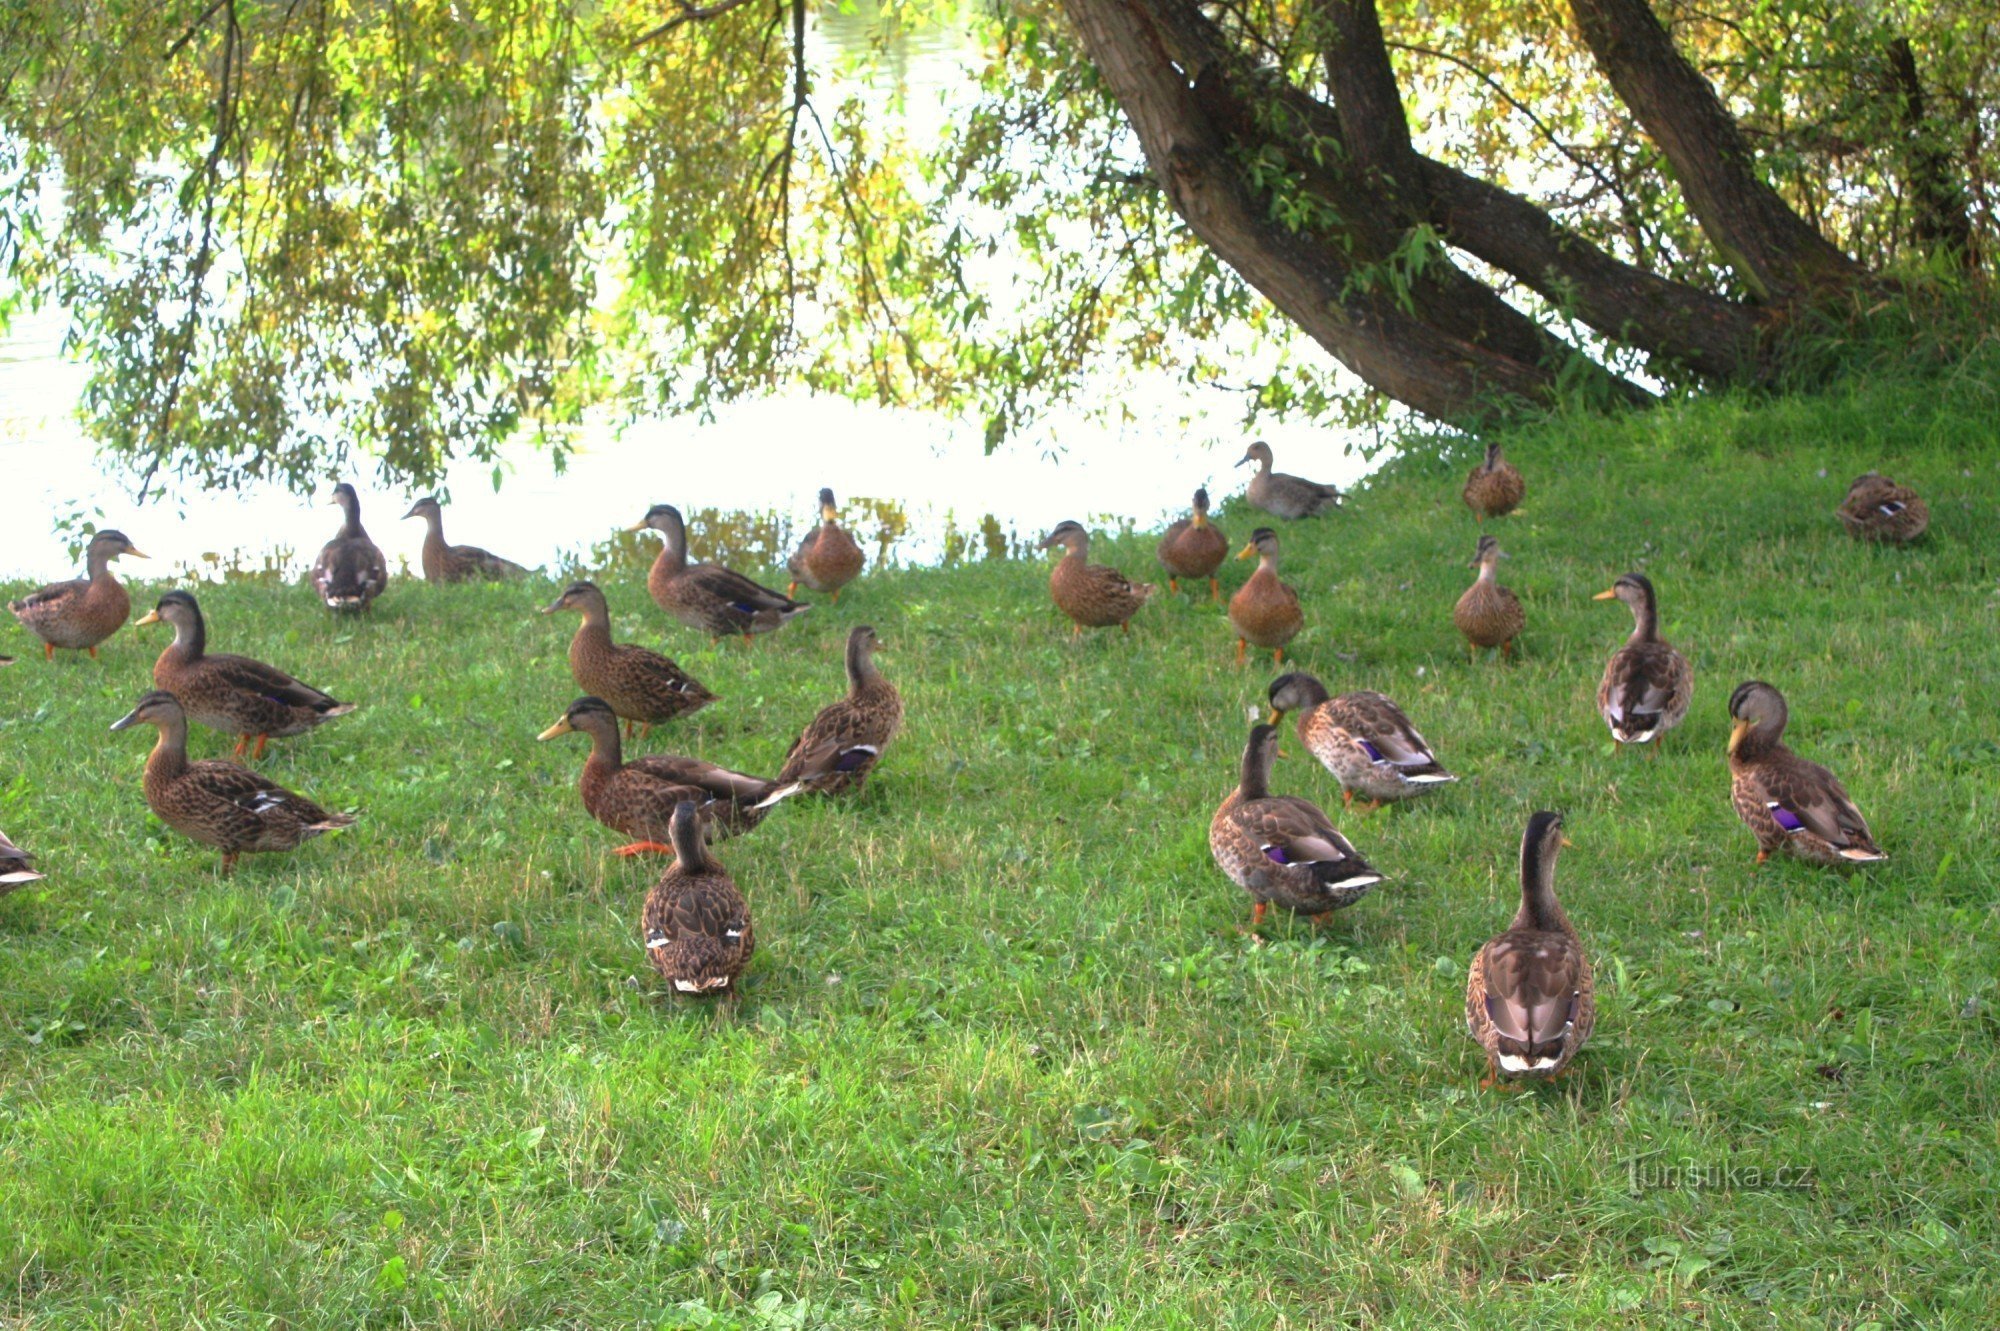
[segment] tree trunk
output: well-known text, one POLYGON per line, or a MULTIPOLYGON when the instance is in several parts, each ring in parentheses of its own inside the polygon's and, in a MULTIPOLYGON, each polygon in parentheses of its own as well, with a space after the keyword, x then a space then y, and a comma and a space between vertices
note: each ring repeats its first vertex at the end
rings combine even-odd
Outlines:
POLYGON ((1908 185, 1913 203, 1912 237, 1927 252, 1944 255, 1967 270, 1976 270, 1978 262, 1973 229, 1963 192, 1954 176, 1950 157, 1940 141, 1939 127, 1928 121, 1922 87, 1912 46, 1907 38, 1892 39, 1887 50, 1890 77, 1899 100, 1900 115, 1909 141, 1908 185))
POLYGON ((1587 46, 1616 93, 1666 157, 1701 228, 1741 279, 1765 299, 1785 300, 1853 286, 1863 270, 1792 210, 1758 172, 1734 121, 1705 79, 1681 55, 1645 0, 1572 0, 1572 9, 1587 46))

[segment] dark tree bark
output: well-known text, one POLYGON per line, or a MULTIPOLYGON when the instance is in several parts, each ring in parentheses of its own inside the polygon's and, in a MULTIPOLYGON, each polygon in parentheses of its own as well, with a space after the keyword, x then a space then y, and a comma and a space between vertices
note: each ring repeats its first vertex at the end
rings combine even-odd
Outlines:
POLYGON ((1953 173, 1951 158, 1941 142, 1940 127, 1929 121, 1914 51, 1908 39, 1898 37, 1888 44, 1889 75, 1898 99, 1900 117, 1909 140, 1908 184, 1913 205, 1912 237, 1928 251, 1946 255, 1967 270, 1977 269, 1978 261, 1972 225, 1963 191, 1953 173))
POLYGON ((1572 9, 1588 49, 1617 94, 1666 157, 1697 221, 1739 277, 1762 297, 1781 301, 1853 286, 1862 275, 1858 266, 1794 211, 1759 174, 1735 122, 1701 74, 1682 57, 1646 0, 1572 0, 1572 9))

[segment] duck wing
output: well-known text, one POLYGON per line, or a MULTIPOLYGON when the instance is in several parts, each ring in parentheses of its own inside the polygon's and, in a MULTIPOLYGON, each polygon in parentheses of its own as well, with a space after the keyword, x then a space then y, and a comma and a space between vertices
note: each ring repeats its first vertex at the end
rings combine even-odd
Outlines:
POLYGON ((1519 1056, 1535 1062, 1557 1060, 1580 1011, 1584 971, 1582 952, 1573 940, 1560 933, 1523 929, 1507 931, 1489 942, 1483 952, 1486 1014, 1504 1043, 1515 1045, 1519 1056))

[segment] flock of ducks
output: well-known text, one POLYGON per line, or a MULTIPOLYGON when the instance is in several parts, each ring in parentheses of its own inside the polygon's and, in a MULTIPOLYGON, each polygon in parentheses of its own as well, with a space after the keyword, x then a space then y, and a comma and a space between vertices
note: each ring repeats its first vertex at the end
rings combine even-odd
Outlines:
MULTIPOLYGON (((590 742, 578 788, 586 812, 628 840, 613 853, 673 856, 644 902, 640 927, 650 963, 678 994, 728 993, 755 948, 749 904, 711 845, 754 830, 777 804, 802 793, 835 795, 861 788, 903 725, 903 701, 874 659, 881 645, 872 627, 854 626, 845 642, 846 693, 812 718, 769 779, 676 754, 624 755, 623 741, 712 705, 717 696, 669 657, 612 637, 608 599, 594 582, 576 581, 541 612, 579 615, 567 662, 581 695, 538 738, 581 734, 590 742)), ((1252 898, 1252 932, 1273 905, 1315 919, 1353 903, 1384 879, 1315 803, 1271 790, 1280 723, 1291 714, 1300 743, 1339 781, 1347 808, 1367 812, 1457 781, 1394 699, 1366 689, 1335 696, 1313 675, 1292 671, 1269 684, 1269 720, 1251 727, 1235 786, 1212 816, 1208 840, 1216 865, 1252 898)), ((286 851, 357 820, 276 785, 242 762, 188 758, 190 721, 237 739, 233 757, 261 760, 271 739, 303 735, 356 707, 251 657, 208 651, 208 626, 193 594, 171 590, 139 622, 173 631, 153 668, 153 687, 112 730, 151 725, 158 736, 144 768, 145 799, 166 825, 221 852, 226 874, 243 854, 286 851)), ((1468 969, 1466 1028, 1488 1055, 1487 1083, 1559 1076, 1589 1036, 1595 1019, 1590 961, 1553 888, 1557 852, 1567 844, 1559 814, 1535 812, 1520 844, 1521 905, 1509 928, 1482 946, 1468 969)), ((1733 807, 1758 842, 1757 863, 1780 851, 1820 865, 1848 866, 1885 860, 1855 804, 1831 772, 1786 748, 1787 704, 1778 689, 1753 679, 1729 699, 1733 807)), ((690 562, 681 512, 659 503, 632 528, 663 537, 646 582, 653 601, 681 624, 719 638, 771 633, 812 608, 792 598, 801 585, 835 600, 866 564, 828 489, 820 491, 820 520, 788 562, 792 582, 782 594, 722 565, 690 562)), ((1605 665, 1596 705, 1615 742, 1652 751, 1689 711, 1694 678, 1687 658, 1659 636, 1657 592, 1645 575, 1628 572, 1597 596, 1629 607, 1634 629, 1605 665)), ((101 530, 88 543, 85 578, 46 587, 8 607, 46 649, 95 650, 129 619, 130 597, 109 568, 121 556, 144 557, 121 532, 101 530)), ((1040 545, 1064 551, 1050 573, 1050 594, 1075 632, 1129 623, 1156 589, 1089 560, 1089 532, 1065 520, 1040 545)), ((1278 535, 1261 526, 1238 554, 1258 566, 1227 603, 1240 663, 1254 644, 1278 662, 1305 620, 1298 592, 1277 576, 1278 535)), ((363 528, 353 486, 334 489, 344 522, 316 559, 309 579, 323 603, 335 612, 365 611, 390 583, 387 560, 363 528)), ((1473 559, 1477 575, 1452 614, 1470 649, 1510 651, 1526 620, 1520 600, 1497 581, 1498 542, 1482 534, 1473 559)), ((1915 493, 1873 472, 1855 480, 1837 515, 1856 538, 1903 544, 1924 534, 1929 513, 1915 493)), ((1221 600, 1218 571, 1232 548, 1197 489, 1190 514, 1165 530, 1156 552, 1174 593, 1185 578, 1221 600)), ((441 503, 424 497, 404 516, 427 523, 421 569, 431 583, 521 577, 527 570, 484 549, 446 542, 441 503)), ((1338 509, 1336 487, 1273 471, 1272 449, 1258 442, 1238 464, 1258 463, 1246 497, 1273 516, 1297 521, 1338 509)), ((1464 484, 1463 499, 1480 520, 1512 513, 1526 494, 1522 475, 1493 444, 1464 484)), ((29 855, 0 834, 0 893, 42 878, 29 855)))

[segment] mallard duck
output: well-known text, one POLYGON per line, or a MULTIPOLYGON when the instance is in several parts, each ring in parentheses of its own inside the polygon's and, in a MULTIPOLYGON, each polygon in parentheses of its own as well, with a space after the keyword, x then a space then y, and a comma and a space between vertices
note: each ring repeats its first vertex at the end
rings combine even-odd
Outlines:
POLYGON ((298 735, 357 709, 357 704, 341 702, 269 665, 238 655, 206 653, 204 619, 194 596, 178 589, 162 596, 156 607, 137 623, 141 626, 164 622, 173 626, 174 638, 155 663, 152 676, 156 687, 173 694, 189 719, 239 739, 234 752, 239 757, 254 738, 254 758, 262 758, 268 738, 298 735))
POLYGON ((1466 1017, 1468 1034, 1485 1050, 1490 1068, 1482 1090, 1501 1080, 1548 1080, 1561 1074, 1592 1033, 1595 1015, 1592 969, 1576 930, 1558 902, 1553 882, 1558 849, 1568 846, 1559 814, 1544 811, 1531 815, 1521 847, 1521 905, 1509 928, 1486 943, 1472 958, 1467 976, 1466 1017))
POLYGON ((1458 779, 1437 760, 1427 742, 1393 700, 1377 691, 1355 691, 1332 699, 1319 679, 1310 674, 1295 672, 1281 676, 1269 685, 1270 723, 1276 726, 1288 712, 1298 712, 1297 733, 1304 746, 1342 783, 1344 803, 1351 806, 1357 792, 1371 802, 1364 811, 1430 791, 1458 779))
POLYGON ((822 709, 793 743, 775 780, 775 789, 759 805, 768 806, 803 790, 831 794, 861 787, 898 731, 903 720, 903 705, 896 687, 883 676, 873 658, 881 645, 873 628, 865 625, 852 628, 844 651, 849 690, 846 696, 822 709))
POLYGON ((1788 705, 1778 689, 1759 680, 1740 684, 1730 699, 1729 712, 1733 725, 1728 744, 1734 806, 1740 819, 1753 833, 1759 847, 1755 862, 1762 865, 1774 851, 1782 850, 1818 865, 1841 866, 1882 862, 1889 857, 1875 845, 1867 823, 1837 778, 1826 767, 1797 756, 1782 742, 1788 719, 1788 705))
POLYGON ((1477 517, 1484 519, 1504 516, 1518 507, 1525 494, 1525 481, 1518 469, 1504 459, 1499 442, 1492 442, 1487 445, 1484 461, 1471 470, 1462 492, 1464 501, 1477 517))
POLYGON ((1511 655, 1513 642, 1524 626, 1524 613, 1521 603, 1512 591, 1498 583, 1495 574, 1498 560, 1507 557, 1493 537, 1481 535, 1472 566, 1478 571, 1478 578, 1456 603, 1453 614, 1455 624, 1468 641, 1469 656, 1481 648, 1499 647, 1504 655, 1511 655))
POLYGON ((571 585, 543 614, 567 610, 579 612, 583 619, 569 646, 569 664, 576 683, 588 693, 606 701, 619 717, 626 718, 629 730, 636 723, 649 733, 651 725, 693 714, 713 702, 717 696, 669 658, 634 644, 617 644, 612 642, 607 601, 595 583, 580 582, 571 585))
POLYGON ((1229 543, 1223 531, 1208 520, 1209 496, 1204 486, 1194 492, 1191 516, 1175 521, 1165 530, 1156 551, 1158 562, 1169 571, 1169 590, 1178 595, 1178 580, 1182 577, 1209 581, 1212 602, 1220 602, 1217 571, 1229 552, 1229 543))
POLYGON ((670 851, 670 821, 682 801, 695 800, 705 823, 723 836, 749 831, 765 817, 760 802, 772 793, 776 783, 680 755, 651 755, 624 762, 616 713, 605 700, 586 696, 573 702, 562 717, 537 737, 544 742, 569 733, 584 733, 592 742, 579 787, 585 809, 602 824, 635 840, 614 850, 621 856, 670 851))
POLYGON ((1277 570, 1278 541, 1270 528, 1259 528, 1237 557, 1243 559, 1258 556, 1258 567, 1228 602, 1228 619, 1237 636, 1236 661, 1244 662, 1248 644, 1273 650, 1275 662, 1283 662, 1283 648, 1303 626, 1303 614, 1296 590, 1278 578, 1277 570))
POLYGON ((1240 467, 1254 461, 1260 466, 1247 487, 1247 496, 1252 504, 1276 516, 1287 519, 1304 519, 1335 508, 1341 498, 1334 485, 1315 482, 1293 475, 1273 472, 1273 454, 1268 444, 1259 441, 1253 443, 1236 465, 1240 467))
POLYGON ((791 597, 802 583, 814 592, 830 594, 836 604, 842 588, 858 576, 866 562, 863 551, 852 535, 839 525, 834 495, 830 488, 822 488, 818 495, 822 524, 806 535, 787 563, 791 578, 786 595, 791 597))
POLYGON ((1279 736, 1274 725, 1253 726, 1242 760, 1239 785, 1225 798, 1212 819, 1208 841, 1215 862, 1229 878, 1250 893, 1254 902, 1251 928, 1259 926, 1270 903, 1315 918, 1353 903, 1382 880, 1317 806, 1303 799, 1270 795, 1269 781, 1279 736))
POLYGON ((1858 539, 1900 544, 1914 541, 1924 534, 1929 522, 1928 506, 1912 489, 1871 470, 1853 481, 1836 514, 1850 535, 1858 539))
POLYGON ((642 933, 650 964, 682 995, 717 995, 728 991, 750 961, 754 950, 754 931, 747 902, 729 874, 708 849, 695 802, 682 801, 671 816, 670 832, 675 861, 644 899, 642 933))
POLYGON ((405 515, 405 520, 421 517, 426 521, 427 531, 421 554, 421 564, 426 580, 433 583, 453 583, 474 580, 502 580, 525 577, 528 569, 477 546, 447 544, 442 531, 442 513, 440 501, 435 496, 419 499, 405 515))
POLYGON ((810 608, 719 564, 692 564, 688 563, 685 524, 679 511, 669 504, 655 504, 631 531, 655 530, 665 538, 662 550, 649 571, 648 588, 655 602, 685 625, 711 633, 712 638, 769 633, 810 608))
POLYGON ((1070 519, 1059 523, 1037 547, 1044 551, 1061 545, 1066 553, 1057 561, 1050 575, 1050 589, 1056 605, 1073 621, 1073 636, 1080 635, 1084 628, 1118 626, 1129 634, 1129 621, 1156 589, 1150 584, 1135 584, 1111 566, 1088 563, 1090 535, 1081 525, 1070 519))
POLYGON ((334 488, 333 502, 342 509, 344 521, 337 535, 322 548, 312 571, 312 582, 328 608, 343 612, 367 609, 388 585, 389 573, 383 553, 368 536, 360 521, 358 496, 352 485, 342 482, 334 488))
POLYGON ((240 854, 288 851, 329 830, 350 826, 357 820, 349 814, 331 813, 240 765, 224 760, 189 761, 187 754, 187 715, 171 693, 159 690, 145 695, 131 712, 110 727, 115 732, 146 723, 157 727, 159 737, 146 763, 144 786, 147 803, 162 821, 193 840, 222 850, 222 872, 231 873, 240 854))
POLYGON ((98 645, 124 625, 129 617, 130 599, 125 588, 110 571, 110 562, 125 555, 146 558, 123 533, 108 529, 95 533, 86 550, 87 577, 50 585, 8 605, 17 620, 44 642, 45 659, 52 660, 56 649, 84 650, 95 659, 98 645))
POLYGON ((1634 628, 1626 643, 1609 658, 1598 692, 1596 705, 1618 744, 1651 744, 1655 754, 1659 738, 1684 720, 1692 695, 1692 670, 1686 657, 1658 636, 1657 597, 1651 581, 1640 573, 1627 573, 1593 600, 1619 599, 1632 609, 1634 628))
POLYGON ((32 857, 13 843, 4 833, 0 833, 0 895, 4 895, 30 883, 44 879, 44 875, 34 870, 32 857))

